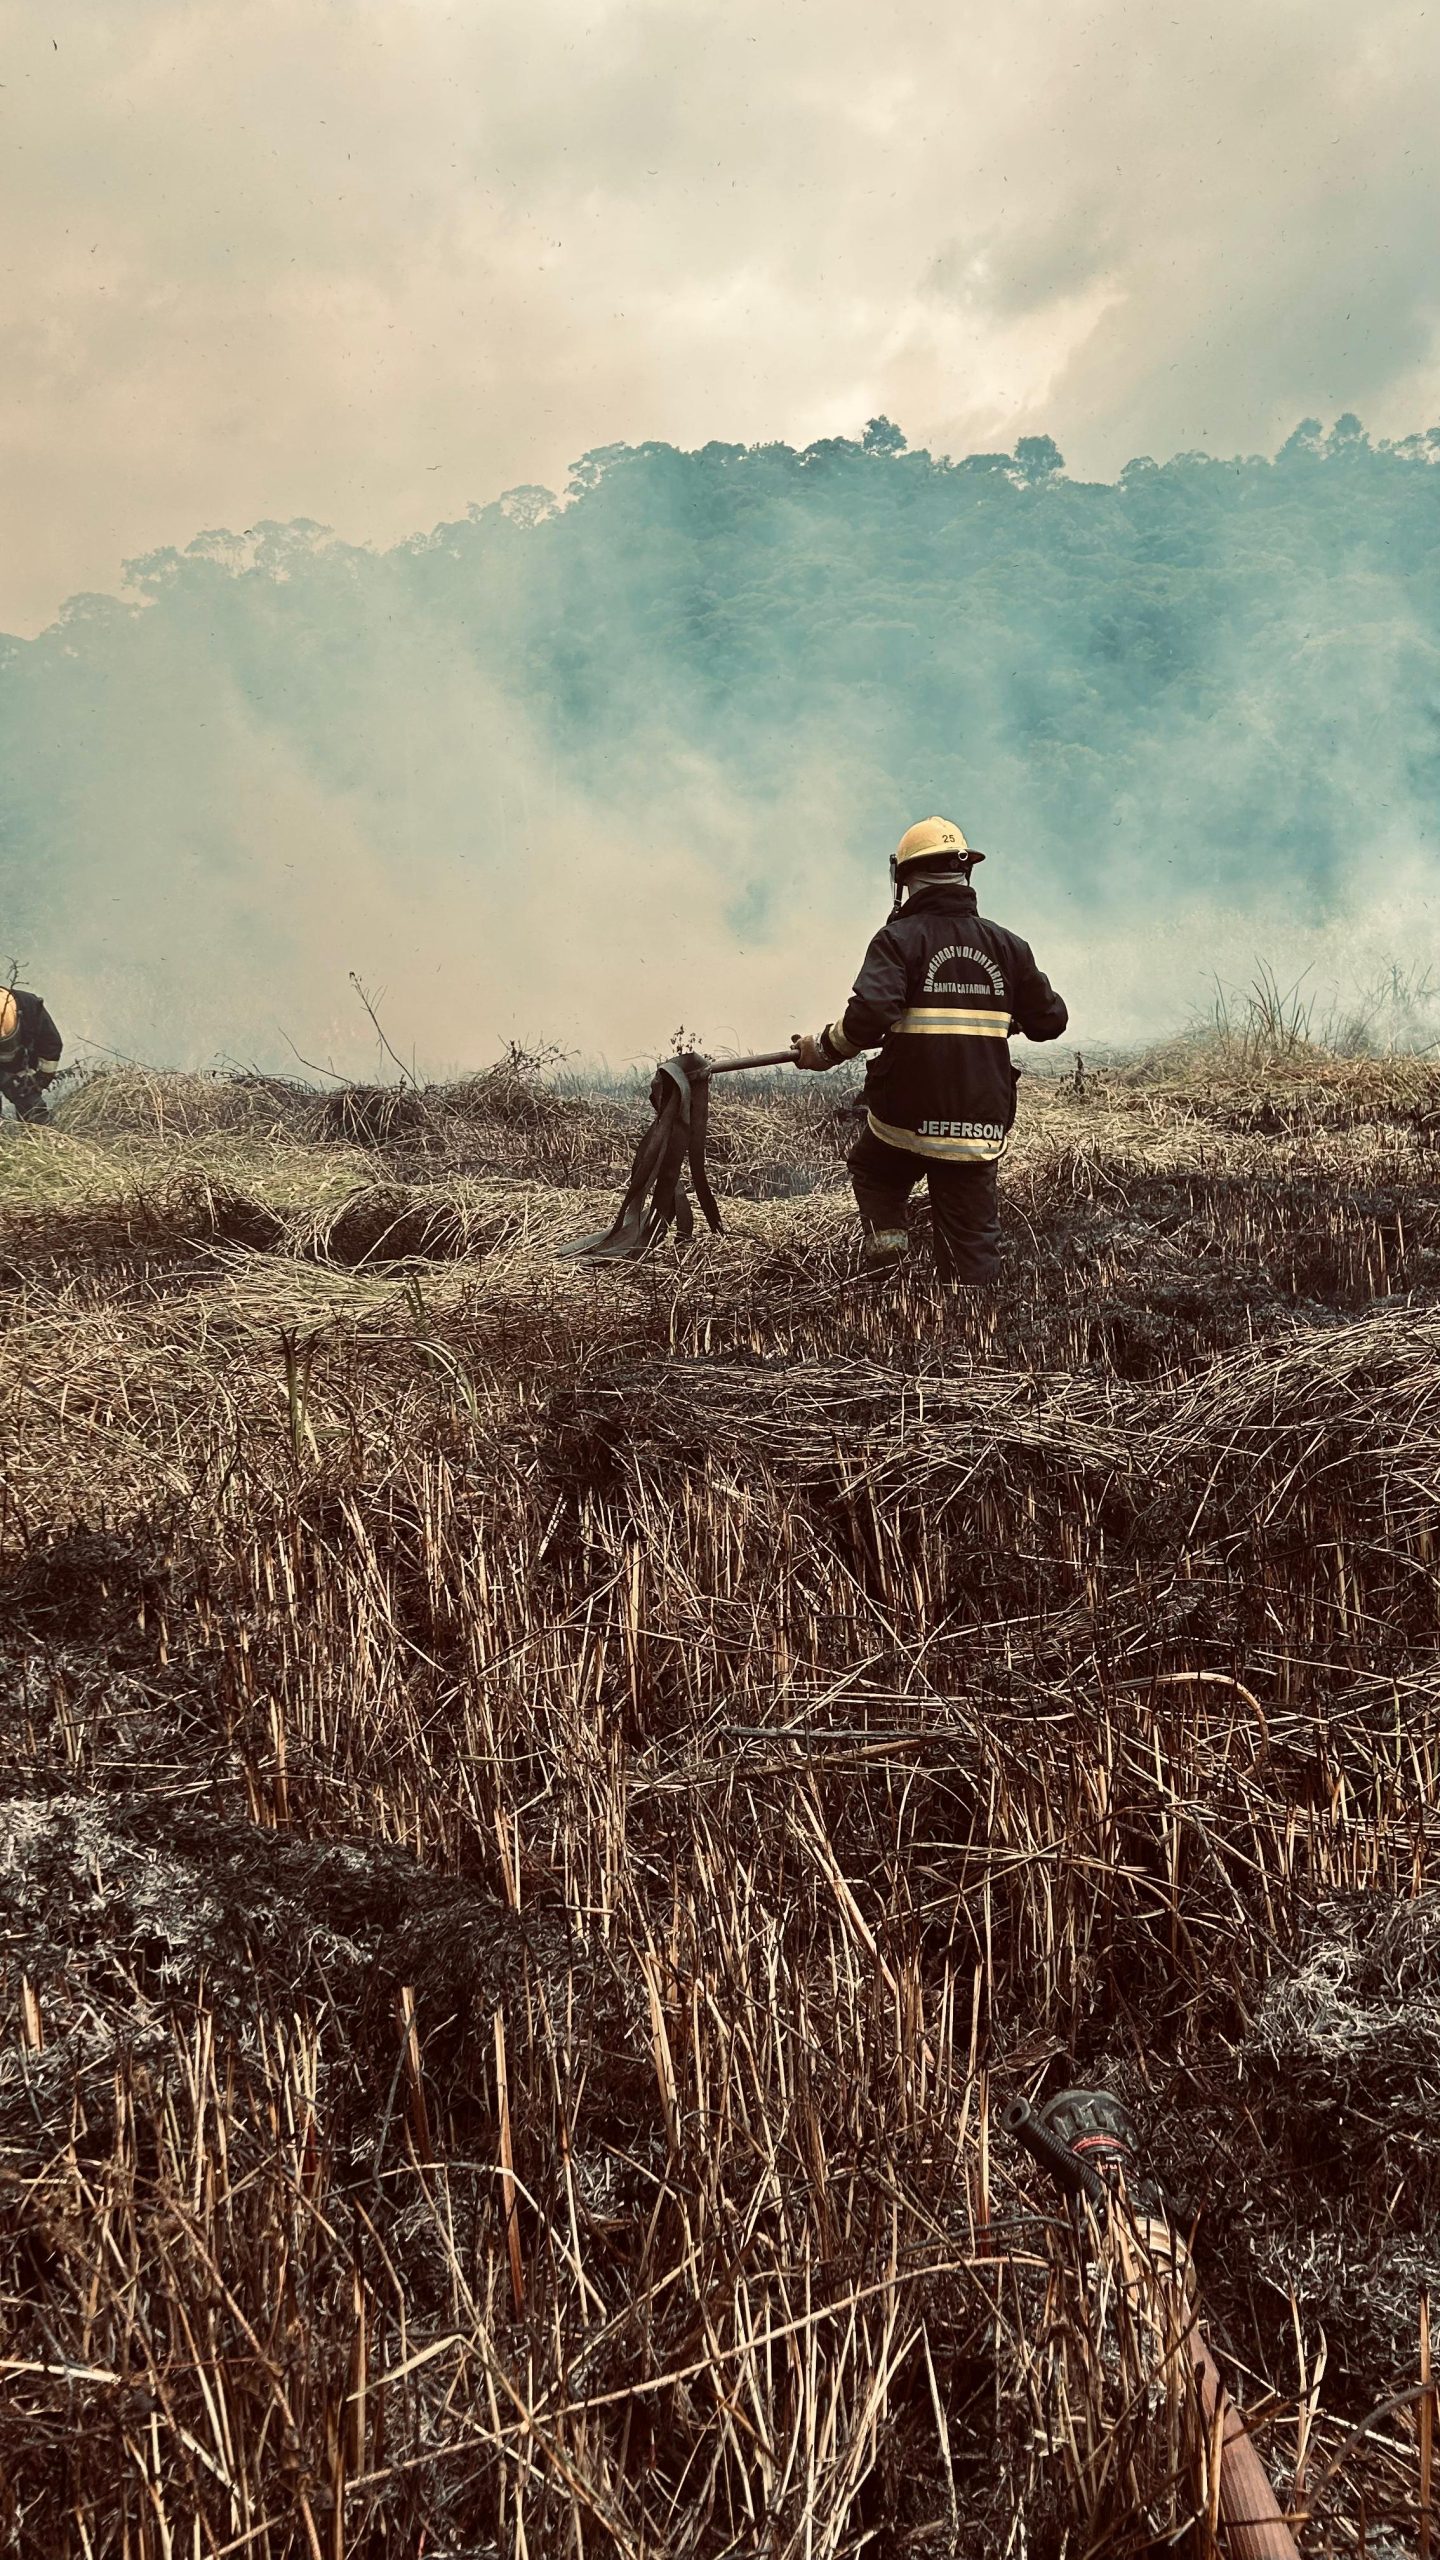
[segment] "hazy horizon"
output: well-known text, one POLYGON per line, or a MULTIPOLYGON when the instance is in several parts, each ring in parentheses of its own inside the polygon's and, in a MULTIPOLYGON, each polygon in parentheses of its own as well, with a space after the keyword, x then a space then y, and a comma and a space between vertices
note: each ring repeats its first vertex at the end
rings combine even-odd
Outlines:
POLYGON ((8 877, 1 950, 52 998, 68 1038, 161 1063, 374 1063, 350 971, 375 990, 394 1044, 430 1074, 483 1066, 509 1038, 620 1066, 662 1051, 681 1019, 709 1047, 771 1048, 838 1009, 888 898, 885 858, 906 823, 940 807, 990 856, 976 878, 983 908, 1026 935, 1071 1004, 1079 1047, 1160 1036, 1267 965, 1330 1014, 1354 1012, 1391 966, 1413 985, 1433 944, 1440 747, 1440 433, 1375 450, 1355 419, 1296 430, 1277 461, 1142 463, 1115 485, 1074 481, 1044 439, 946 466, 878 426, 874 446, 620 448, 586 461, 565 507, 531 487, 381 555, 298 525, 209 534, 138 563, 127 598, 80 597, 44 636, 0 651, 0 826, 8 877))

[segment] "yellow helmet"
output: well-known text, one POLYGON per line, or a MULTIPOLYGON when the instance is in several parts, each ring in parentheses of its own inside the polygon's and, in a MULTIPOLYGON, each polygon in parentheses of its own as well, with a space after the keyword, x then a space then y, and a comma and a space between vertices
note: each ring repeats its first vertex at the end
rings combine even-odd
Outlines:
POLYGON ((912 825, 903 835, 892 859, 893 872, 898 876, 908 864, 923 857, 940 853, 953 853, 964 857, 973 863, 984 860, 984 854, 969 846, 961 829, 954 822, 938 816, 931 816, 912 825))

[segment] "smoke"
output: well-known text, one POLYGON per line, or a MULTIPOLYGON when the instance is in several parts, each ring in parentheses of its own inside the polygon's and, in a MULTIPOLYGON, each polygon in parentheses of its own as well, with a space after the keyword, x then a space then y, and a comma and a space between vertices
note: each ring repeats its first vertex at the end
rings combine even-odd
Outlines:
MULTIPOLYGON (((215 761, 190 777, 197 801, 221 814, 158 862, 128 854, 110 821, 111 884, 98 895, 29 896, 21 947, 28 982, 43 985, 75 1057, 117 1054, 161 1066, 231 1064, 389 1074, 350 980, 352 970, 372 997, 391 1044, 424 1076, 463 1072, 490 1061, 507 1041, 562 1048, 579 1063, 619 1068, 653 1060, 682 1025, 713 1052, 773 1047, 837 1014, 888 900, 883 843, 842 860, 843 822, 816 774, 761 810, 740 802, 718 768, 684 758, 629 812, 580 799, 515 711, 476 688, 456 689, 454 730, 406 725, 423 770, 384 826, 356 802, 322 792, 288 746, 232 717, 215 761)), ((1107 877, 1104 849, 1078 846, 1068 872, 998 846, 977 879, 982 909, 1024 933, 1072 1008, 1072 1041, 1093 1052, 1171 1033, 1269 973, 1328 1029, 1363 1019, 1376 1040, 1440 1035, 1440 990, 1425 997, 1423 956, 1436 948, 1440 911, 1434 867, 1401 827, 1390 844, 1374 834, 1325 915, 1307 914, 1293 891, 1258 880, 1244 903, 1165 878, 1107 877)), ((174 770, 132 813, 150 841, 185 778, 174 770)), ((922 810, 903 805, 894 832, 922 810)))
POLYGON ((1163 1034, 1266 966, 1324 1021, 1365 1010, 1392 963, 1405 984, 1376 1027, 1430 1032, 1417 955, 1434 946, 1440 654, 1427 561, 1438 476, 1423 454, 1373 454, 1349 425, 1273 467, 1182 464, 1110 487, 1067 485, 1043 451, 1004 469, 939 471, 923 456, 649 448, 590 464, 565 510, 529 491, 380 557, 299 526, 211 536, 136 566, 136 602, 78 598, 52 630, 0 663, 0 946, 47 995, 70 1040, 153 1061, 374 1069, 374 1038, 350 975, 370 990, 392 1045, 428 1075, 481 1066, 509 1039, 619 1066, 654 1057, 681 1023, 710 1048, 770 1048, 837 1012, 888 898, 884 859, 905 824, 935 808, 957 817, 990 858, 976 877, 984 909, 1024 934, 1070 1002, 1081 1049, 1163 1034))
POLYGON ((76 1055, 118 1054, 159 1065, 236 1064, 373 1073, 378 1051, 350 974, 362 980, 396 1049, 427 1075, 478 1067, 512 1039, 622 1066, 663 1051, 680 1020, 717 1046, 784 1043, 797 1012, 796 953, 827 987, 849 984, 859 923, 837 899, 832 857, 841 817, 812 779, 756 812, 710 759, 680 748, 604 791, 582 790, 518 704, 424 633, 384 631, 384 650, 351 649, 342 711, 304 738, 244 697, 222 657, 168 652, 157 670, 142 616, 133 661, 118 654, 79 734, 61 741, 38 785, 45 857, 7 864, 4 931, 27 981, 43 987, 76 1055), (743 920, 764 907, 763 932, 743 920))

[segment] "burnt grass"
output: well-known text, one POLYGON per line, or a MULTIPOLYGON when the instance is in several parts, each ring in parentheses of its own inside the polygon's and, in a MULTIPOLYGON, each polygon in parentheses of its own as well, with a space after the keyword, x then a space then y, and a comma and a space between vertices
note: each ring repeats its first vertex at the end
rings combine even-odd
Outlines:
POLYGON ((1308 2552, 1410 2551, 1418 2537, 1420 2305, 1440 2283, 1440 1895, 1436 1874, 1437 1501, 1440 1497, 1440 1161, 1425 1080, 1321 1061, 1247 1094, 1155 1080, 1026 1093, 1027 1135, 1006 1170, 1006 1279, 991 1297, 945 1299, 924 1264, 882 1281, 861 1274, 839 1175, 845 1115, 782 1089, 726 1110, 717 1154, 733 1235, 604 1275, 553 1260, 623 1172, 635 1111, 498 1087, 456 1101, 268 1093, 266 1181, 223 1126, 197 1158, 196 1097, 146 1094, 160 1133, 137 1169, 124 1097, 88 1097, 86 1186, 0 1209, 0 1758, 0 2523, 16 2552, 805 2554, 1204 2551, 1196 2441, 1158 2426, 1123 2464, 1084 2458, 1134 2425, 1090 2274, 1041 2179, 997 2123, 1008 2098, 1092 2076, 1123 2093, 1195 2247, 1204 2313, 1308 2552), (330 1150, 360 1150, 354 1181, 316 1206, 330 1150))

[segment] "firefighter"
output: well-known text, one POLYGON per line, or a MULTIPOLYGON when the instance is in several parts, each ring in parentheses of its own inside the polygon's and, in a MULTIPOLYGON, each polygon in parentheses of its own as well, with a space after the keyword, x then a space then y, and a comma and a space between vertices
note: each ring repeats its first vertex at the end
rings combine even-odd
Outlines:
POLYGON ((20 1119, 32 1125, 44 1124, 50 1119, 45 1094, 57 1071, 62 1053, 62 1039, 42 999, 28 990, 0 986, 0 1119, 7 1100, 20 1119))
POLYGON ((888 923, 873 938, 843 1016, 818 1033, 793 1035, 796 1065, 822 1072, 863 1051, 873 1051, 863 1089, 867 1124, 847 1159, 865 1236, 864 1259, 870 1267, 898 1261, 908 1252, 907 1203, 922 1174, 929 1189, 939 1276, 962 1285, 989 1283, 998 1271, 997 1164, 1014 1118, 1018 1071, 1012 1066, 1007 1040, 1017 1030, 1032 1040, 1053 1040, 1067 1029, 1068 1010, 1018 936, 980 916, 970 870, 984 855, 969 845, 959 826, 937 815, 909 827, 890 862, 895 901, 888 923))

